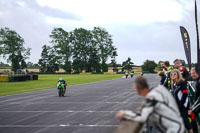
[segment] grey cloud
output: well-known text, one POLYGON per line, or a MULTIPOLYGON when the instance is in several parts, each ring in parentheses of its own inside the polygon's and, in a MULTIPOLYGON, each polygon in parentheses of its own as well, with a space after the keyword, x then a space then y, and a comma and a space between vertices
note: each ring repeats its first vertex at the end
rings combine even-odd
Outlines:
MULTIPOLYGON (((182 14, 183 19, 177 22, 151 23, 143 25, 127 24, 126 23, 122 24, 98 25, 87 25, 83 24, 77 25, 51 25, 47 24, 42 14, 49 15, 54 15, 61 18, 65 18, 62 14, 59 16, 60 12, 56 9, 50 9, 50 12, 47 8, 49 7, 39 7, 35 1, 31 0, 24 0, 27 6, 23 8, 16 4, 15 0, 7 0, 3 1, 0 1, 0 27, 8 27, 15 30, 25 39, 26 47, 32 47, 30 61, 36 63, 40 57, 42 44, 49 44, 49 35, 53 27, 61 27, 68 31, 78 27, 83 27, 89 29, 95 26, 99 26, 103 27, 107 29, 109 33, 113 35, 114 44, 118 49, 118 54, 117 61, 120 63, 124 61, 129 56, 133 59, 134 63, 138 65, 142 64, 146 59, 149 59, 157 61, 162 60, 168 60, 172 61, 176 58, 180 58, 185 59, 185 56, 181 37, 179 29, 180 24, 183 26, 189 31, 192 48, 192 61, 196 63, 196 35, 194 19, 194 5, 193 0, 187 0, 190 2, 182 3, 182 8, 186 8, 182 14)), ((200 1, 198 4, 199 9, 198 13, 200 17, 200 1)), ((70 12, 67 16, 66 14, 66 19, 74 19, 69 17, 70 12)))
MULTIPOLYGON (((38 12, 44 14, 44 15, 58 18, 73 20, 77 20, 77 21, 81 20, 81 17, 73 13, 60 10, 55 8, 51 8, 47 6, 41 7, 43 6, 39 6, 37 2, 33 0, 18 0, 21 2, 27 3, 26 4, 29 8, 33 9, 38 12)), ((20 6, 19 4, 18 6, 20 6)))

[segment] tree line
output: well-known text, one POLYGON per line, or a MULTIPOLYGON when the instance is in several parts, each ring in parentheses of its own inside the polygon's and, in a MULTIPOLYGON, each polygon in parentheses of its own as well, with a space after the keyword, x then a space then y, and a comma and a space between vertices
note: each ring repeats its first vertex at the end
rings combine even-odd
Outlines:
MULTIPOLYGON (((113 44, 112 35, 110 35, 106 29, 99 27, 94 27, 91 31, 83 28, 77 28, 72 31, 68 32, 61 28, 54 28, 51 33, 50 38, 51 38, 50 45, 44 45, 42 48, 41 59, 39 59, 38 65, 42 73, 43 72, 56 72, 59 68, 63 68, 66 72, 71 73, 72 68, 75 72, 80 72, 84 70, 87 72, 99 72, 103 71, 104 72, 108 71, 108 65, 106 62, 110 59, 112 60, 112 64, 116 64, 117 48, 113 44)), ((29 58, 30 54, 30 48, 24 48, 24 39, 15 31, 6 27, 0 29, 0 56, 7 60, 7 62, 11 64, 11 69, 16 72, 18 69, 22 69, 27 68, 27 65, 37 66, 36 64, 26 63, 25 60, 29 58)))
MULTIPOLYGON (((49 37, 51 38, 50 45, 43 45, 41 55, 41 57, 38 62, 34 64, 30 62, 26 62, 30 55, 30 48, 25 48, 24 45, 25 43, 23 38, 15 31, 6 27, 0 29, 0 56, 7 60, 8 63, 11 64, 11 70, 16 72, 18 68, 19 69, 23 69, 28 67, 35 68, 40 68, 40 72, 53 72, 58 71, 60 67, 66 71, 66 72, 71 73, 72 69, 76 72, 81 72, 84 70, 87 72, 107 72, 109 67, 113 67, 113 69, 116 73, 118 71, 118 67, 122 67, 122 71, 131 71, 134 65, 130 57, 125 61, 121 64, 117 64, 116 60, 117 54, 117 48, 113 44, 112 34, 111 36, 106 29, 99 27, 94 27, 91 31, 83 28, 77 28, 72 31, 68 32, 61 28, 54 28, 51 33, 49 37), (107 62, 109 60, 111 61, 108 65, 107 62)), ((146 60, 142 66, 142 70, 145 71, 154 72, 154 68, 161 69, 158 62, 158 65, 154 61, 146 60)), ((10 67, 9 65, 2 62, 0 62, 0 67, 10 67)))
POLYGON ((117 48, 113 45, 112 35, 109 34, 106 30, 106 29, 99 27, 95 27, 91 30, 89 30, 82 28, 77 28, 72 31, 68 32, 61 28, 54 28, 51 33, 50 37, 51 39, 50 44, 51 42, 51 46, 44 45, 42 48, 41 58, 38 63, 40 67, 41 72, 53 72, 57 71, 60 67, 66 71, 66 72, 71 73, 72 68, 75 72, 81 72, 84 70, 87 72, 104 72, 108 71, 108 66, 107 62, 109 58, 115 63, 116 61, 117 52, 117 48))

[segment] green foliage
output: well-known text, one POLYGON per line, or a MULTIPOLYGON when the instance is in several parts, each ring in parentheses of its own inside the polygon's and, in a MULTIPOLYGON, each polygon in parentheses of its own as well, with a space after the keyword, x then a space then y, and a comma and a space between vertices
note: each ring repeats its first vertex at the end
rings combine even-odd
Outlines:
POLYGON ((107 66, 106 62, 109 57, 117 56, 117 54, 116 50, 118 50, 111 44, 113 44, 112 37, 106 30, 106 29, 98 27, 94 27, 94 30, 93 28, 92 32, 94 39, 93 44, 94 42, 96 46, 97 45, 98 50, 99 54, 99 57, 101 61, 102 69, 105 72, 109 71, 108 70, 108 64, 107 66))
POLYGON ((87 66, 90 54, 89 51, 90 53, 90 47, 92 47, 92 36, 91 32, 83 28, 77 28, 72 32, 71 37, 72 48, 73 54, 72 59, 76 62, 72 64, 75 65, 72 67, 77 68, 79 68, 77 69, 79 70, 75 69, 80 72, 83 70, 84 70, 88 71, 88 67, 87 66), (80 64, 77 63, 78 60, 80 64))
POLYGON ((52 43, 57 55, 60 57, 60 64, 61 68, 63 68, 66 72, 71 73, 72 64, 70 60, 71 54, 72 56, 72 51, 71 42, 70 33, 67 32, 61 28, 54 28, 51 33, 50 38, 52 39, 51 42, 52 43))
POLYGON ((27 68, 39 68, 39 65, 37 63, 35 64, 31 62, 28 62, 27 64, 27 68))
POLYGON ((155 69, 155 70, 160 71, 164 70, 163 69, 160 64, 162 62, 160 61, 159 61, 155 69))
POLYGON ((41 60, 40 58, 38 63, 40 66, 40 71, 43 72, 54 72, 59 70, 59 59, 60 59, 56 54, 55 50, 49 46, 45 45, 41 48, 43 49, 41 55, 41 60))
POLYGON ((142 66, 142 70, 144 71, 148 71, 149 72, 154 73, 154 71, 157 65, 154 61, 148 60, 146 60, 142 66))
POLYGON ((127 70, 127 71, 131 71, 133 66, 134 66, 134 63, 132 62, 130 57, 128 57, 128 59, 122 63, 122 71, 127 70))
POLYGON ((25 60, 30 56, 30 50, 32 49, 28 48, 27 49, 23 46, 24 44, 24 39, 17 33, 13 30, 11 30, 8 28, 1 28, 0 31, 0 55, 3 55, 4 58, 7 58, 7 61, 10 62, 11 62, 11 67, 12 71, 17 71, 17 69, 22 69, 27 67, 26 64, 25 60))
POLYGON ((71 72, 71 68, 72 68, 77 72, 81 72, 82 70, 86 70, 86 72, 100 72, 102 71, 107 72, 108 70, 108 66, 106 63, 109 57, 113 58, 114 60, 117 55, 117 49, 111 44, 113 44, 112 37, 105 29, 98 27, 94 27, 94 29, 92 30, 87 30, 83 28, 77 28, 71 32, 67 32, 61 28, 54 28, 51 33, 50 38, 52 39, 51 43, 52 43, 57 55, 60 57, 61 67, 67 72, 71 72))

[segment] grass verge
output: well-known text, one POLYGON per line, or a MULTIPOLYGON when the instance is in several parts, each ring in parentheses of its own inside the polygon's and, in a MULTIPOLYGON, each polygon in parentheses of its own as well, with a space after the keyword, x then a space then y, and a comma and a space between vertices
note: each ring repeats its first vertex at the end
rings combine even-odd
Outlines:
POLYGON ((0 82, 0 96, 4 96, 14 94, 26 92, 40 90, 52 88, 56 88, 57 81, 58 81, 60 77, 61 77, 66 80, 66 81, 69 87, 69 85, 74 85, 93 82, 99 81, 108 80, 119 78, 123 76, 124 75, 118 74, 82 74, 78 75, 39 75, 39 79, 38 81, 34 81, 16 82, 0 82))

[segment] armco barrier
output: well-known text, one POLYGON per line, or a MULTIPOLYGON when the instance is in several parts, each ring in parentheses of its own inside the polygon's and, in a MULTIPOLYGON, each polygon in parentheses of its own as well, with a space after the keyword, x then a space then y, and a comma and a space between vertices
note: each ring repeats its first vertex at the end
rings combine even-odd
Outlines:
POLYGON ((104 74, 104 72, 93 72, 90 74, 104 74))
POLYGON ((125 72, 118 72, 115 74, 125 74, 125 72))
POLYGON ((0 75, 0 82, 8 82, 9 80, 9 79, 8 75, 0 75))

